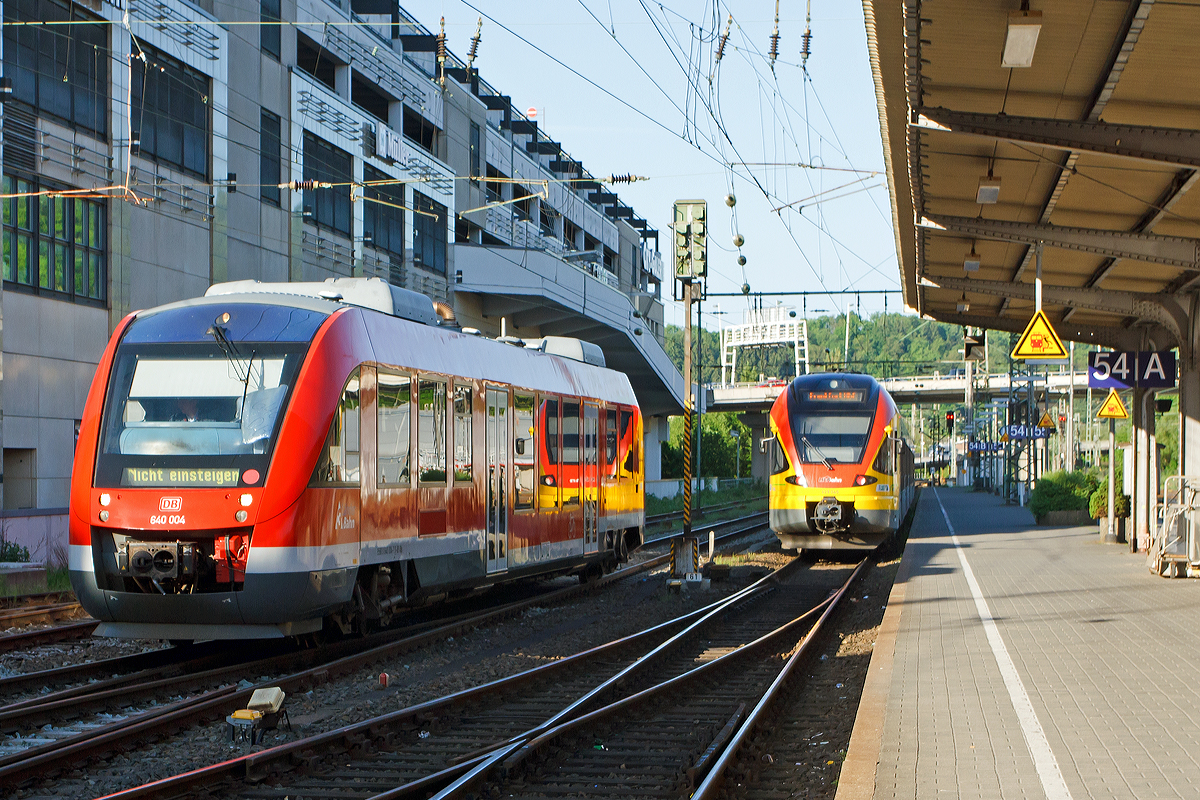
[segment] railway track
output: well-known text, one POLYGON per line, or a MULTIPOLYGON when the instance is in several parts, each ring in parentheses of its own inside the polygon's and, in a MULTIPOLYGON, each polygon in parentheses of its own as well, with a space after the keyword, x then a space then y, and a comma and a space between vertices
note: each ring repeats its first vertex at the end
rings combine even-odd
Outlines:
MULTIPOLYGON (((745 506, 749 501, 740 500, 721 504, 705 506, 694 509, 693 514, 697 517, 710 513, 745 506)), ((664 522, 683 519, 683 510, 645 516, 645 522, 647 526, 664 522)), ((760 500, 767 501, 765 494, 760 500)))
MULTIPOLYGON (((48 696, 42 694, 0 708, 0 730, 9 734, 8 750, 0 749, 0 785, 23 782, 41 774, 58 770, 68 764, 129 746, 144 738, 168 735, 203 720, 220 718, 245 705, 254 689, 224 683, 242 675, 278 675, 285 664, 294 669, 298 658, 306 668, 265 682, 291 694, 471 628, 517 614, 532 606, 563 601, 617 580, 652 569, 670 558, 665 553, 586 584, 565 588, 497 608, 381 634, 364 641, 346 641, 324 650, 281 653, 259 661, 221 663, 221 653, 206 652, 200 660, 175 661, 166 650, 141 655, 143 665, 135 672, 96 683, 83 666, 12 678, 12 685, 37 686, 40 678, 73 681, 76 685, 48 696)), ((727 525, 723 540, 761 529, 766 514, 756 514, 727 525)), ((103 664, 101 670, 112 670, 114 664, 103 664)), ((114 658, 124 666, 136 663, 114 658)))
POLYGON ((743 718, 778 678, 779 652, 789 652, 799 640, 812 641, 817 629, 861 569, 812 570, 795 560, 784 569, 717 603, 637 634, 513 676, 343 728, 117 794, 112 798, 183 797, 279 798, 288 797, 420 798, 435 796, 685 796, 715 765, 743 718))

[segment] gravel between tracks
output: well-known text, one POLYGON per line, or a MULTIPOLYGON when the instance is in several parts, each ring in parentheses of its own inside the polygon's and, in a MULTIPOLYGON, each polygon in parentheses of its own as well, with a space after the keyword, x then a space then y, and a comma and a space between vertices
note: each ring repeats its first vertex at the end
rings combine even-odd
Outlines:
MULTIPOLYGON (((751 578, 713 583, 711 591, 678 595, 667 592, 662 570, 641 579, 630 580, 570 604, 532 608, 517 618, 461 635, 287 699, 286 705, 295 731, 267 735, 267 746, 329 730, 493 680, 614 639, 708 603, 746 584, 751 578), (378 689, 380 672, 390 673, 390 689, 378 689)), ((14 791, 13 797, 29 799, 96 797, 264 748, 230 743, 223 720, 186 731, 167 740, 141 746, 138 750, 14 791)), ((855 658, 842 658, 842 648, 851 656, 869 652, 875 633, 854 622, 838 629, 852 632, 829 660, 813 662, 815 671, 846 667, 858 677, 857 690, 846 693, 856 705, 866 667, 855 658)), ((771 535, 759 553, 737 559, 749 566, 778 567, 785 559, 771 535)), ((854 716, 843 703, 833 710, 831 723, 842 723, 845 737, 827 739, 844 751, 854 716)), ((813 765, 796 776, 807 784, 841 768, 839 756, 836 767, 813 765)), ((894 568, 888 572, 887 586, 864 588, 856 597, 886 598, 894 568)), ((852 613, 879 608, 874 602, 858 604, 852 613)), ((245 675, 244 679, 257 683, 267 676, 245 675)))

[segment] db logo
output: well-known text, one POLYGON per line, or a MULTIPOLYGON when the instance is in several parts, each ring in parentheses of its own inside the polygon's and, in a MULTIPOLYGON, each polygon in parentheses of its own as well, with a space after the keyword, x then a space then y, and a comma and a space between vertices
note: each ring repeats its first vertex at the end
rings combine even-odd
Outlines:
POLYGON ((180 511, 182 507, 182 497, 162 497, 160 501, 160 511, 167 512, 180 511))

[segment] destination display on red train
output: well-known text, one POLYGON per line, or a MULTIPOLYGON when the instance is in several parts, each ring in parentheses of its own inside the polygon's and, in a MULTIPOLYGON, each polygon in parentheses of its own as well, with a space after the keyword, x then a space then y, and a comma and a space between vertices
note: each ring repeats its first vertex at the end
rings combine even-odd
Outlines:
POLYGON ((808 401, 815 402, 834 402, 861 403, 865 394, 861 391, 843 390, 826 390, 824 391, 808 391, 806 395, 808 401))
POLYGON ((240 469, 194 469, 172 468, 125 468, 120 485, 135 487, 234 487, 238 485, 240 469))

